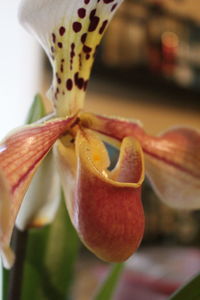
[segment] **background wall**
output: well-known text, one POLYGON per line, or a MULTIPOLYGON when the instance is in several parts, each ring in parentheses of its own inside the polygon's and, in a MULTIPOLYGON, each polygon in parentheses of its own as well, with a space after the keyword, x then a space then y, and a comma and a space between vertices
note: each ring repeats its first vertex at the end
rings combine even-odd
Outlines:
POLYGON ((34 95, 39 89, 39 85, 40 79, 39 75, 40 63, 40 55, 38 55, 40 51, 38 44, 25 31, 18 22, 17 15, 17 10, 20 0, 9 0, 5 1, 0 1, 0 36, 1 40, 0 55, 0 103, 1 107, 0 112, 0 139, 10 130, 15 127, 23 124, 26 114, 34 95))

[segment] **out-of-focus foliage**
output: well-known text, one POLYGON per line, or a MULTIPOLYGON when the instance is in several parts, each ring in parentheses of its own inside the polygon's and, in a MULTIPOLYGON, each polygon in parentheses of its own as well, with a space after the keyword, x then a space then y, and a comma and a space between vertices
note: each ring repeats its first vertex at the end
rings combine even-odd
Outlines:
POLYGON ((197 274, 194 278, 185 285, 182 287, 169 298, 169 300, 199 300, 200 298, 200 274, 197 274))

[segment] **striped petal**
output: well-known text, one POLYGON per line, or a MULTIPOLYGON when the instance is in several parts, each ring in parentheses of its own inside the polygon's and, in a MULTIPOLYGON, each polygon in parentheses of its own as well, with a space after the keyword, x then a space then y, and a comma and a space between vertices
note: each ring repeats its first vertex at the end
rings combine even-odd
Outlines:
POLYGON ((77 135, 75 145, 75 149, 71 148, 73 159, 65 155, 65 145, 59 144, 59 152, 60 168, 63 186, 65 191, 68 209, 73 223, 81 239, 86 246, 101 259, 111 262, 117 262, 126 260, 139 247, 144 231, 144 215, 140 197, 141 197, 141 186, 144 178, 143 169, 143 158, 140 146, 133 138, 125 138, 122 143, 119 160, 114 170, 110 172, 107 169, 109 165, 109 158, 105 147, 96 134, 89 130, 80 130, 77 135), (70 177, 71 179, 68 188, 65 187, 70 177), (69 168, 71 165, 71 174, 69 168))
POLYGON ((81 125, 87 128, 90 128, 98 132, 106 135, 110 137, 121 141, 124 137, 131 136, 135 137, 140 141, 142 141, 146 135, 142 127, 142 124, 137 120, 131 119, 126 119, 118 117, 111 117, 103 115, 99 115, 85 112, 81 112, 80 117, 81 125))
POLYGON ((155 190, 160 198, 167 204, 175 208, 192 210, 200 208, 200 132, 193 129, 185 128, 175 128, 169 130, 159 137, 153 137, 145 133, 142 127, 137 121, 133 121, 89 114, 87 112, 80 115, 81 121, 83 126, 88 127, 92 129, 116 139, 121 140, 126 136, 131 136, 137 138, 141 144, 145 154, 145 158, 147 174, 150 179, 155 190))
MULTIPOLYGON (((0 227, 2 231, 1 233, 0 244, 1 251, 8 248, 9 243, 16 217, 25 193, 34 174, 41 161, 46 155, 58 138, 67 130, 74 120, 73 118, 65 120, 60 119, 49 122, 42 125, 30 126, 25 127, 9 135, 0 145, 0 164, 1 184, 3 188, 3 193, 0 200, 1 206, 4 211, 0 214, 7 215, 6 222, 4 218, 0 218, 0 227)), ((8 257, 8 261, 4 260, 4 264, 8 267, 12 263, 8 257)), ((5 258, 7 257, 6 253, 4 253, 5 258)))
POLYGON ((43 226, 52 222, 57 211, 59 205, 60 199, 60 190, 61 190, 59 177, 56 169, 55 158, 51 150, 46 157, 45 157, 34 176, 25 196, 22 204, 20 208, 19 213, 16 220, 16 226, 22 231, 29 227, 39 227, 43 226))
POLYGON ((37 37, 45 50, 53 66, 53 82, 51 92, 52 98, 56 107, 58 116, 64 116, 72 114, 83 107, 83 103, 85 91, 96 51, 105 30, 114 13, 122 0, 31 0, 22 0, 19 15, 22 24, 32 33, 37 37))
POLYGON ((169 130, 158 138, 153 140, 148 145, 146 142, 146 153, 145 158, 147 174, 154 188, 161 200, 170 206, 175 208, 191 210, 200 209, 200 133, 194 130, 187 128, 177 128, 169 130))
MULTIPOLYGON (((0 203, 0 241, 2 241, 4 237, 4 233, 8 231, 9 229, 9 223, 8 221, 10 216, 9 211, 10 213, 11 203, 11 195, 9 187, 9 184, 4 175, 0 170, 0 196, 1 194, 0 203)), ((13 264, 14 260, 14 256, 11 250, 7 244, 4 244, 0 243, 0 253, 3 263, 4 267, 8 268, 13 264)))

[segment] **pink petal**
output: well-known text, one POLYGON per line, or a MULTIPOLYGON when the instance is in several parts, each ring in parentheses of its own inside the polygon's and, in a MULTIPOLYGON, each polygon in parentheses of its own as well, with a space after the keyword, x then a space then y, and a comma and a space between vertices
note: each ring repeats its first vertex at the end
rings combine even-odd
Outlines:
POLYGON ((16 217, 21 204, 22 200, 34 173, 42 160, 51 148, 57 139, 67 130, 74 120, 75 119, 60 119, 49 122, 42 125, 28 126, 20 129, 16 132, 9 135, 0 145, 0 158, 1 184, 4 188, 5 192, 1 196, 0 202, 5 214, 8 216, 6 224, 4 219, 0 219, 0 227, 2 231, 0 242, 1 249, 8 248, 9 243, 16 217), (3 184, 4 181, 7 185, 3 184))
POLYGON ((145 158, 147 174, 150 179, 155 190, 160 198, 169 205, 176 208, 187 209, 200 209, 200 133, 194 129, 184 128, 175 128, 169 130, 159 137, 153 137, 145 133, 142 127, 137 121, 133 121, 117 118, 113 118, 85 113, 80 115, 83 126, 88 127, 92 129, 116 139, 121 140, 126 136, 131 136, 137 138, 140 143, 145 154, 145 158))
POLYGON ((145 133, 141 123, 137 120, 130 120, 118 117, 109 117, 109 116, 93 114, 93 113, 82 112, 81 111, 80 116, 81 123, 83 127, 89 128, 98 132, 106 135, 112 138, 116 139, 120 141, 125 137, 129 136, 133 136, 137 138, 140 142, 143 141, 146 136, 146 133, 145 133))
POLYGON ((156 139, 152 139, 151 143, 145 143, 146 153, 145 158, 147 174, 155 190, 160 198, 167 204, 174 208, 191 210, 200 208, 200 132, 187 128, 176 128, 169 130, 158 138, 156 139))

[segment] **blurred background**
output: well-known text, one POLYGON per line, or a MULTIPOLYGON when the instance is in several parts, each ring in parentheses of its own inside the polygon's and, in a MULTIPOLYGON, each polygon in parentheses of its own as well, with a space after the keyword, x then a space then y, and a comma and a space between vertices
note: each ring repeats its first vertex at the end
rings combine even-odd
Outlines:
MULTIPOLYGON (((176 124, 200 129, 200 2, 196 0, 125 0, 112 22, 98 51, 86 100, 86 110, 111 115, 116 115, 141 120, 148 133, 157 134, 176 124)), ((145 210, 146 222, 145 236, 140 249, 127 263, 115 300, 163 300, 200 269, 200 212, 177 211, 167 207, 159 201, 146 180, 143 190, 143 202, 145 210)), ((51 78, 51 69, 45 56, 34 41, 16 23, 16 2, 10 0, 0 6, 0 22, 4 22, 0 27, 2 43, 0 50, 1 82, 0 86, 1 100, 0 120, 1 124, 0 131, 1 136, 14 126, 22 124, 34 93, 40 90, 44 95, 50 84, 51 78)), ((80 257, 77 267, 77 287, 74 293, 74 299, 86 300, 91 299, 92 292, 105 276, 108 266, 99 261, 83 248, 80 257)))
POLYGON ((0 102, 1 106, 0 113, 0 138, 4 137, 7 132, 12 129, 23 124, 24 122, 34 94, 40 88, 41 76, 41 58, 42 60, 41 50, 38 44, 21 26, 18 21, 17 12, 20 0, 8 0, 6 1, 0 1, 0 35, 1 39, 0 54, 0 102))

